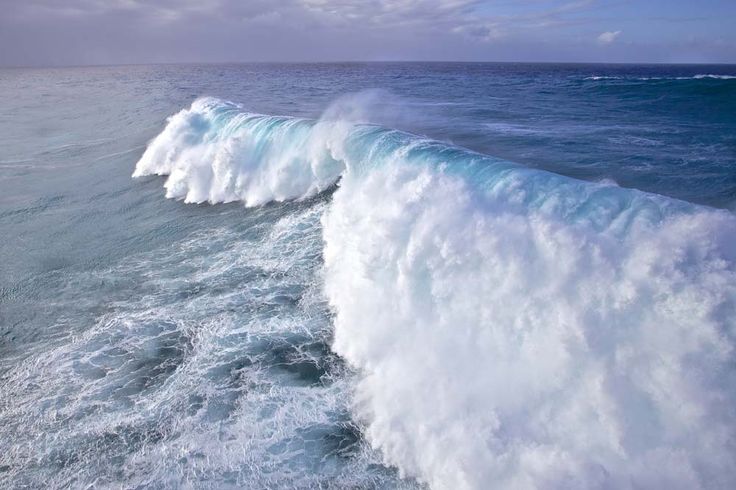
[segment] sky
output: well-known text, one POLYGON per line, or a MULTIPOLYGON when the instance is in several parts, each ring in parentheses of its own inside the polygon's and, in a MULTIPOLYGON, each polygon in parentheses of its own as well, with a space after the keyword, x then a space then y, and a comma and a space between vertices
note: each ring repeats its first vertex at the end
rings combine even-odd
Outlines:
POLYGON ((403 61, 407 60, 480 61, 530 61, 736 63, 736 0, 143 0, 0 0, 0 66, 47 66, 144 63, 278 61, 403 61))

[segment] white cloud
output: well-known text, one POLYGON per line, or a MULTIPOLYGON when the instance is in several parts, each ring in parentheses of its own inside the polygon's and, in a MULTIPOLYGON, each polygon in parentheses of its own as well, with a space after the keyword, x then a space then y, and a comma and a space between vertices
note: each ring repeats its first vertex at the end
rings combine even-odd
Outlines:
POLYGON ((621 29, 617 31, 610 31, 604 32, 597 37, 597 42, 602 45, 608 45, 612 43, 619 37, 622 32, 621 29))

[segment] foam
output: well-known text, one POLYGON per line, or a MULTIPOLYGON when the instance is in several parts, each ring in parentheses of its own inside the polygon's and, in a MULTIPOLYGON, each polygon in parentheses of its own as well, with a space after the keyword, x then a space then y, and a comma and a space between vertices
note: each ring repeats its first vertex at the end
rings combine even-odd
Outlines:
POLYGON ((727 488, 734 483, 734 400, 733 344, 735 281, 733 267, 734 218, 727 214, 708 211, 669 218, 657 226, 646 226, 621 238, 611 229, 599 233, 587 225, 574 226, 542 210, 525 212, 508 203, 510 195, 486 197, 456 177, 425 169, 395 167, 378 170, 364 182, 345 178, 325 219, 326 290, 336 315, 334 349, 364 374, 358 389, 357 414, 367 424, 366 437, 382 450, 386 461, 438 488, 727 488))
POLYGON ((718 79, 727 80, 736 79, 736 76, 732 75, 725 75, 705 74, 698 74, 693 77, 693 78, 698 79, 718 79))
POLYGON ((246 113, 234 104, 209 98, 195 100, 190 109, 185 109, 170 118, 164 131, 150 143, 137 165, 133 176, 168 175, 165 185, 167 197, 181 199, 190 203, 243 201, 249 207, 271 202, 310 197, 326 189, 336 181, 343 169, 330 155, 329 141, 320 140, 325 128, 298 119, 271 117, 246 113))
POLYGON ((61 318, 49 330, 57 335, 2 372, 3 398, 0 425, 3 452, 0 456, 0 487, 100 487, 126 488, 277 487, 302 488, 329 487, 394 486, 397 476, 381 467, 376 452, 352 435, 347 405, 353 385, 352 376, 325 345, 330 335, 327 308, 319 282, 322 202, 293 206, 282 216, 273 208, 251 218, 258 235, 239 232, 236 225, 215 226, 159 249, 131 256, 103 271, 70 274, 57 294, 62 304, 74 299, 78 307, 93 310, 95 321, 80 332, 77 317, 61 318), (102 292, 108 300, 102 312, 97 301, 78 305, 102 292))
POLYGON ((667 80, 702 80, 706 79, 729 80, 736 79, 736 76, 732 75, 706 74, 697 74, 693 76, 667 77, 636 77, 614 76, 590 76, 585 78, 585 80, 599 81, 606 80, 632 80, 636 81, 667 80))

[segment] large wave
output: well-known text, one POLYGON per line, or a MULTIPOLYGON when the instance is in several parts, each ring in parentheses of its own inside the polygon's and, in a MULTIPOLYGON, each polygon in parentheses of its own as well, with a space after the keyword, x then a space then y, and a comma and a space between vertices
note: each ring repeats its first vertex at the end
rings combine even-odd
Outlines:
POLYGON ((736 376, 734 346, 736 331, 736 218, 733 214, 613 185, 583 182, 536 170, 395 130, 331 118, 316 121, 251 114, 234 104, 209 98, 199 100, 173 117, 138 162, 134 175, 165 174, 167 196, 191 202, 243 201, 247 206, 311 196, 338 183, 323 220, 325 293, 335 313, 333 349, 360 372, 353 410, 371 444, 381 450, 387 463, 436 488, 726 488, 736 485, 736 376))

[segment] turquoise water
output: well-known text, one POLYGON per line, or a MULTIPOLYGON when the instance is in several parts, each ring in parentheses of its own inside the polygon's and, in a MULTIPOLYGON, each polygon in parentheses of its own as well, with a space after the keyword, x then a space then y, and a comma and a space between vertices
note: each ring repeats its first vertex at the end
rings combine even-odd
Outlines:
POLYGON ((735 327, 736 71, 730 66, 533 65, 525 64, 267 64, 2 70, 0 129, 0 372, 0 486, 249 487, 624 488, 628 487, 723 488, 735 482, 733 348, 735 327))

